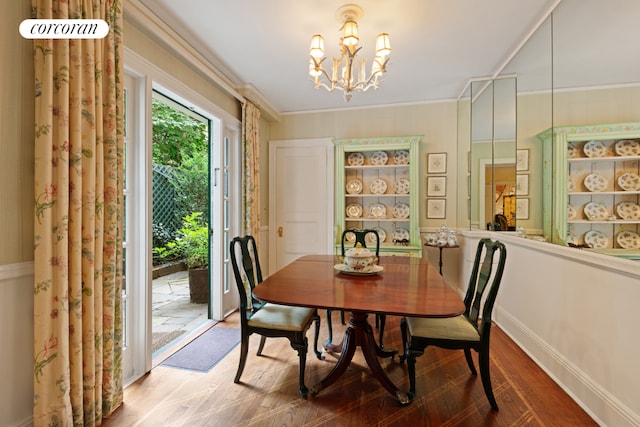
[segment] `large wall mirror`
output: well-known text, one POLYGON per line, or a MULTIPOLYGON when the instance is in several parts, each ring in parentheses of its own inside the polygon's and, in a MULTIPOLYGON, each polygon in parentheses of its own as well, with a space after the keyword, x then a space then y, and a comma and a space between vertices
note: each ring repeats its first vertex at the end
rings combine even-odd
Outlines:
MULTIPOLYGON (((636 33, 637 22, 640 22, 640 0, 561 0, 548 17, 544 19, 510 61, 500 71, 501 75, 516 75, 516 112, 515 151, 516 163, 520 160, 527 162, 515 167, 516 193, 516 225, 526 230, 528 235, 545 237, 543 224, 549 208, 543 204, 543 194, 553 190, 557 184, 543 178, 543 161, 542 144, 537 135, 551 128, 640 121, 640 43, 636 33)), ((476 137, 474 129, 482 129, 473 117, 482 115, 476 108, 473 92, 480 93, 480 81, 475 92, 473 82, 458 101, 458 145, 460 176, 462 180, 466 169, 468 185, 460 185, 458 225, 486 229, 486 224, 499 208, 493 207, 494 211, 490 214, 475 181, 483 175, 481 164, 473 154, 482 136, 476 137)), ((482 99, 488 88, 478 96, 478 109, 489 101, 482 99)), ((494 96, 498 80, 492 80, 494 96)), ((495 133, 493 140, 508 139, 500 137, 495 133)), ((493 168, 494 178, 498 172, 493 168)), ((495 108, 491 114, 498 114, 495 108)))
POLYGON ((494 79, 473 81, 470 86, 470 154, 471 172, 470 176, 471 194, 470 200, 471 228, 487 228, 500 231, 515 230, 516 223, 516 77, 503 77, 494 79))

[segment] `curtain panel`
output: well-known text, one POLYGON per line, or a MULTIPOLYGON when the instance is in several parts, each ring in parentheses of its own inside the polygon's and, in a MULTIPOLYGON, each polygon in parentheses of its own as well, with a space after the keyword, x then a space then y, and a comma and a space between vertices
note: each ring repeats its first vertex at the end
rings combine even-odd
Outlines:
POLYGON ((259 125, 260 111, 255 105, 248 101, 243 104, 242 117, 243 169, 243 229, 246 234, 250 234, 255 238, 257 246, 259 247, 260 213, 259 168, 259 125))
POLYGON ((104 39, 72 39, 38 40, 34 41, 35 99, 34 324, 34 426, 66 426, 97 425, 122 402, 122 318, 123 154, 124 136, 122 28, 122 5, 120 0, 32 0, 32 19, 103 19, 109 26, 109 33, 104 39))

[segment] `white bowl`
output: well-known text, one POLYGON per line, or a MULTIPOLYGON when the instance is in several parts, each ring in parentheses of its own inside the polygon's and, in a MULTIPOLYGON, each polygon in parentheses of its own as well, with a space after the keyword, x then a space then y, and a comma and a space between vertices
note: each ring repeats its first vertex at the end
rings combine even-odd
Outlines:
POLYGON ((364 269, 370 266, 375 264, 376 260, 375 254, 366 248, 362 247, 355 247, 349 249, 345 252, 344 263, 348 268, 354 271, 359 271, 364 269))

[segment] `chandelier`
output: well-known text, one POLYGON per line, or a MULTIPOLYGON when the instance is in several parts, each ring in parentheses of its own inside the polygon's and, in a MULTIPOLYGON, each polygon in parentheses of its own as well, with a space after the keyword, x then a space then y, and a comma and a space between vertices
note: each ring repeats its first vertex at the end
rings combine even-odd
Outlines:
POLYGON ((386 70, 386 66, 389 60, 388 56, 391 50, 388 33, 380 33, 376 39, 376 53, 368 77, 366 70, 366 58, 360 58, 356 55, 362 49, 358 45, 359 40, 357 19, 362 15, 362 10, 358 5, 348 4, 338 9, 337 17, 343 24, 341 28, 342 36, 339 41, 340 57, 333 57, 331 74, 322 66, 326 58, 324 51, 324 40, 321 34, 317 34, 312 37, 310 49, 310 55, 309 74, 313 77, 316 88, 323 87, 331 92, 337 89, 344 92, 345 101, 349 102, 353 91, 365 91, 373 87, 377 89, 382 75, 386 70))

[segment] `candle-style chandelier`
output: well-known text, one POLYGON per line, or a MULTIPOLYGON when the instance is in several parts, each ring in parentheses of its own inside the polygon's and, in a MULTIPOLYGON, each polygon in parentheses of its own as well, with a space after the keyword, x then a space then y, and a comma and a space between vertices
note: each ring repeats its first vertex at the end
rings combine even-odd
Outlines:
POLYGON ((333 61, 331 75, 323 66, 323 62, 326 58, 324 51, 324 40, 321 34, 314 35, 311 39, 309 73, 314 79, 316 88, 323 87, 331 92, 337 89, 343 91, 346 103, 350 100, 353 91, 365 91, 373 87, 377 89, 382 75, 386 71, 386 67, 389 60, 388 56, 391 50, 388 33, 380 33, 376 39, 376 54, 371 67, 371 72, 367 77, 366 66, 366 58, 360 58, 356 55, 362 49, 358 45, 359 40, 357 20, 362 16, 362 8, 354 4, 347 4, 338 9, 337 17, 343 24, 340 30, 342 34, 339 43, 341 52, 339 57, 332 57, 333 61))

